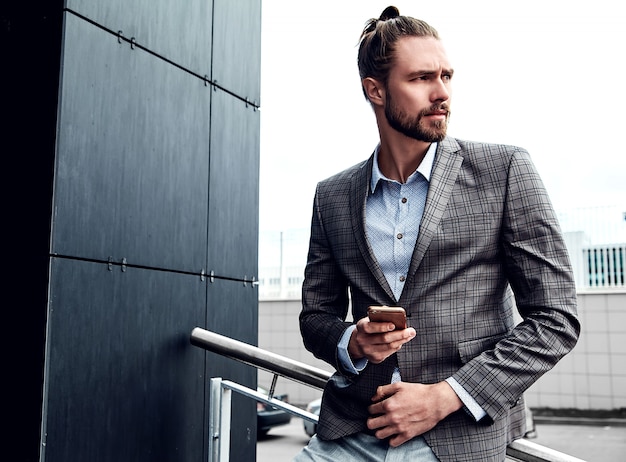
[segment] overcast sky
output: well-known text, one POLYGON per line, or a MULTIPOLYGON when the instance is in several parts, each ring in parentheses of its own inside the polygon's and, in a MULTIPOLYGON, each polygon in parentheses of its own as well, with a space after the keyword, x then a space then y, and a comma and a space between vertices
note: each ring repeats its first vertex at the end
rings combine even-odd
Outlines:
POLYGON ((263 0, 262 39, 260 223, 261 231, 309 228, 315 183, 368 157, 377 144, 378 134, 372 110, 362 96, 356 63, 357 41, 367 18, 378 17, 384 8, 393 3, 404 14, 424 19, 438 30, 455 71, 449 134, 462 139, 520 145, 529 151, 558 210, 600 205, 619 205, 626 211, 626 150, 624 141, 626 97, 626 16, 618 1, 527 0, 523 2, 449 0, 432 2, 361 0, 263 0))

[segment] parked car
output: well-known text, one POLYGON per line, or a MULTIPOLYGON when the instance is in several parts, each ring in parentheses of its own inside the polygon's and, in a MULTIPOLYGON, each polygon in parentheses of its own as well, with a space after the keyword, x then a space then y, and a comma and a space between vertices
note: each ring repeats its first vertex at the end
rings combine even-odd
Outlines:
MULTIPOLYGON (((275 427, 289 424, 291 419, 291 414, 284 410, 276 408, 272 405, 261 402, 257 402, 257 437, 262 437, 266 435, 270 429, 275 427)), ((288 394, 275 395, 273 397, 278 400, 288 402, 288 394)), ((270 392, 268 390, 262 387, 257 387, 257 391, 267 396, 270 392)))
MULTIPOLYGON (((319 416, 320 409, 321 405, 321 398, 312 401, 306 406, 306 410, 311 413, 319 416)), ((304 426, 304 430, 307 435, 311 437, 317 432, 317 424, 303 419, 304 426)))

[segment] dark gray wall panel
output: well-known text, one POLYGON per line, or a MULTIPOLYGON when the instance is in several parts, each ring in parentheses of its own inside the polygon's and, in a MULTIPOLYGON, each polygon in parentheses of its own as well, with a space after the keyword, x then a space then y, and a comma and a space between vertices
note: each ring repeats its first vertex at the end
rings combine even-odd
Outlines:
POLYGON ((120 30, 127 39, 135 38, 136 43, 201 76, 210 75, 212 30, 212 0, 165 1, 145 0, 110 0, 104 1, 82 0, 67 0, 66 4, 69 9, 116 33, 120 30))
POLYGON ((111 256, 116 262, 125 257, 129 264, 198 272, 205 266, 209 155, 209 114, 212 91, 199 79, 139 49, 133 49, 125 42, 119 43, 112 35, 68 13, 65 24, 64 57, 59 118, 52 252, 60 254, 103 260, 111 256))
MULTIPOLYGON (((258 345, 258 291, 256 287, 248 284, 244 286, 242 282, 216 279, 208 284, 207 299, 207 315, 206 328, 213 331, 252 345, 258 345)), ((256 403, 252 400, 233 392, 231 441, 230 450, 230 461, 253 461, 256 453, 256 403)), ((237 382, 252 388, 256 388, 257 380, 257 373, 254 367, 244 365, 234 360, 212 353, 207 353, 207 369, 206 373, 207 381, 213 377, 220 377, 237 382)))
POLYGON ((210 179, 209 242, 208 269, 214 271, 216 275, 243 279, 244 275, 249 279, 258 275, 258 196, 260 112, 227 94, 219 90, 214 92, 211 121, 212 125, 210 179))
MULTIPOLYGON (((33 355, 20 353, 15 364, 36 363, 30 371, 18 370, 28 386, 17 378, 11 392, 28 427, 9 417, 9 425, 24 438, 12 439, 19 452, 11 457, 21 461, 45 461, 207 461, 208 437, 208 377, 220 376, 255 387, 256 369, 191 346, 188 338, 193 327, 200 326, 257 345, 257 290, 250 280, 257 274, 259 113, 242 99, 259 104, 260 36, 260 1, 224 1, 215 7, 221 19, 214 21, 212 0, 141 0, 119 1, 68 0, 43 9, 41 2, 28 5, 19 21, 9 15, 11 52, 7 62, 17 68, 28 63, 10 82, 16 97, 8 99, 15 127, 29 131, 10 138, 9 152, 26 153, 15 171, 36 197, 18 208, 30 221, 10 213, 10 219, 37 225, 18 242, 20 275, 12 279, 30 298, 16 291, 23 313, 13 325, 28 325, 33 355), (204 75, 220 80, 217 86, 205 85, 204 75), (200 270, 214 271, 215 278, 200 277, 200 270), (213 44, 214 22, 220 45, 213 44), (214 57, 221 71, 210 70, 214 57)), ((233 405, 231 460, 255 460, 256 415, 254 401, 235 395, 233 405)))
POLYGON ((45 439, 45 458, 47 462, 82 460, 110 462, 116 460, 176 461, 201 460, 205 420, 203 405, 205 380, 202 373, 205 361, 203 351, 189 345, 189 334, 192 328, 201 324, 205 315, 206 285, 198 277, 131 268, 123 272, 119 267, 110 271, 105 264, 53 259, 51 269, 46 385, 44 417, 45 439))
POLYGON ((214 0, 214 31, 213 70, 212 77, 219 85, 236 94, 260 105, 261 27, 261 0, 214 0))
POLYGON ((258 297, 258 290, 256 285, 239 281, 232 281, 216 279, 208 284, 206 328, 213 331, 250 344, 257 345, 258 341, 258 317, 257 313, 258 297))

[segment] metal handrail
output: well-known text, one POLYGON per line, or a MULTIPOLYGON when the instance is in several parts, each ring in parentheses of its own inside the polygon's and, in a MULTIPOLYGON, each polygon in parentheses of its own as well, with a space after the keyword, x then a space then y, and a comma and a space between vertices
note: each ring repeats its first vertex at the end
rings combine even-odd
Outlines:
POLYGON ((225 336, 197 327, 191 331, 191 344, 247 364, 315 388, 323 389, 332 373, 291 359, 225 336))
MULTIPOLYGON (((254 399, 262 398, 261 400, 282 408, 293 414, 299 414, 289 407, 272 398, 273 390, 277 376, 281 376, 294 381, 316 388, 323 389, 327 381, 331 377, 332 373, 262 349, 246 343, 197 327, 192 330, 190 340, 191 344, 258 368, 274 374, 274 381, 267 399, 258 395, 253 391, 243 391, 244 394, 254 399)), ((582 460, 524 439, 518 439, 509 444, 507 448, 507 460, 527 462, 586 462, 582 460)), ((229 382, 221 385, 236 391, 243 392, 237 386, 229 382)), ((305 412, 307 420, 311 420, 311 413, 305 412)))

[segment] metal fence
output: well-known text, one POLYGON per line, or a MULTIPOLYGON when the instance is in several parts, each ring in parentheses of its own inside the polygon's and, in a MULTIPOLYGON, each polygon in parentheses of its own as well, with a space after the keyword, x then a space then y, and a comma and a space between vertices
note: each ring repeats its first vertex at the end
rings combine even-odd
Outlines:
POLYGON ((595 246, 582 249, 583 255, 583 273, 586 278, 582 285, 591 288, 609 288, 626 287, 625 280, 626 244, 619 245, 595 246))

